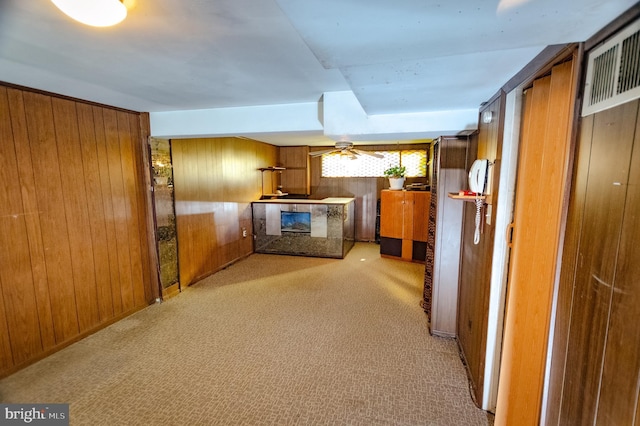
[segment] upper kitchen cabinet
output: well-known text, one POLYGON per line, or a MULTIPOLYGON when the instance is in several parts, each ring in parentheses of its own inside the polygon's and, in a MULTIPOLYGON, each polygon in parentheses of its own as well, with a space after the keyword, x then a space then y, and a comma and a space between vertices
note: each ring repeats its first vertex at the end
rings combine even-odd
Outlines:
POLYGON ((309 146, 292 146, 288 147, 279 147, 278 164, 287 170, 282 171, 281 180, 282 191, 294 195, 306 196, 310 194, 310 178, 309 155, 309 146))

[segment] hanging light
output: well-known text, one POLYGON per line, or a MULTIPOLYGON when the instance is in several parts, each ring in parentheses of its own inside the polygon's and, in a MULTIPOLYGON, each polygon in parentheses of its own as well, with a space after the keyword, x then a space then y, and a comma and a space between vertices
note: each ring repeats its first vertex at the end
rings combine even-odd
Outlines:
POLYGON ((121 0, 51 0, 60 10, 73 19, 90 26, 103 27, 115 25, 124 20, 127 15, 127 9, 121 0))

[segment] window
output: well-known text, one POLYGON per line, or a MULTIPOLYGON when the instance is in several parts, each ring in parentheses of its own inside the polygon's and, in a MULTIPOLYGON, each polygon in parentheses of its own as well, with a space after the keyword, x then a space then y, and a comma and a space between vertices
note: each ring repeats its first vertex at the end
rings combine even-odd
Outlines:
POLYGON ((337 152, 322 155, 322 177, 384 177, 384 170, 394 165, 402 165, 406 167, 406 177, 426 177, 427 169, 427 149, 416 149, 414 150, 374 151, 378 154, 383 155, 383 159, 364 154, 359 155, 354 159, 337 152))

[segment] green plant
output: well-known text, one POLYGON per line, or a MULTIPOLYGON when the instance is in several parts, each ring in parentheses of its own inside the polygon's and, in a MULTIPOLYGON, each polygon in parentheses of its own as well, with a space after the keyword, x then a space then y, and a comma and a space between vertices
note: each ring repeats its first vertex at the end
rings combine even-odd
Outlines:
POLYGON ((406 167, 404 166, 392 166, 384 171, 384 173, 385 177, 392 178, 401 178, 405 176, 406 171, 406 167))

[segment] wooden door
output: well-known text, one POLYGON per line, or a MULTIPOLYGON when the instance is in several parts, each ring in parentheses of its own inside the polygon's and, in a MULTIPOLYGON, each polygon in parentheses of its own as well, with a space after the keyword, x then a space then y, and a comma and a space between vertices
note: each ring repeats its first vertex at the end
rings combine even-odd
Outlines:
POLYGON ((559 246, 564 197, 567 181, 576 79, 575 59, 553 67, 550 75, 536 80, 526 93, 521 138, 515 200, 513 246, 509 278, 503 350, 495 425, 535 425, 539 423, 549 327, 552 302, 552 291, 555 280, 557 251, 559 246))

